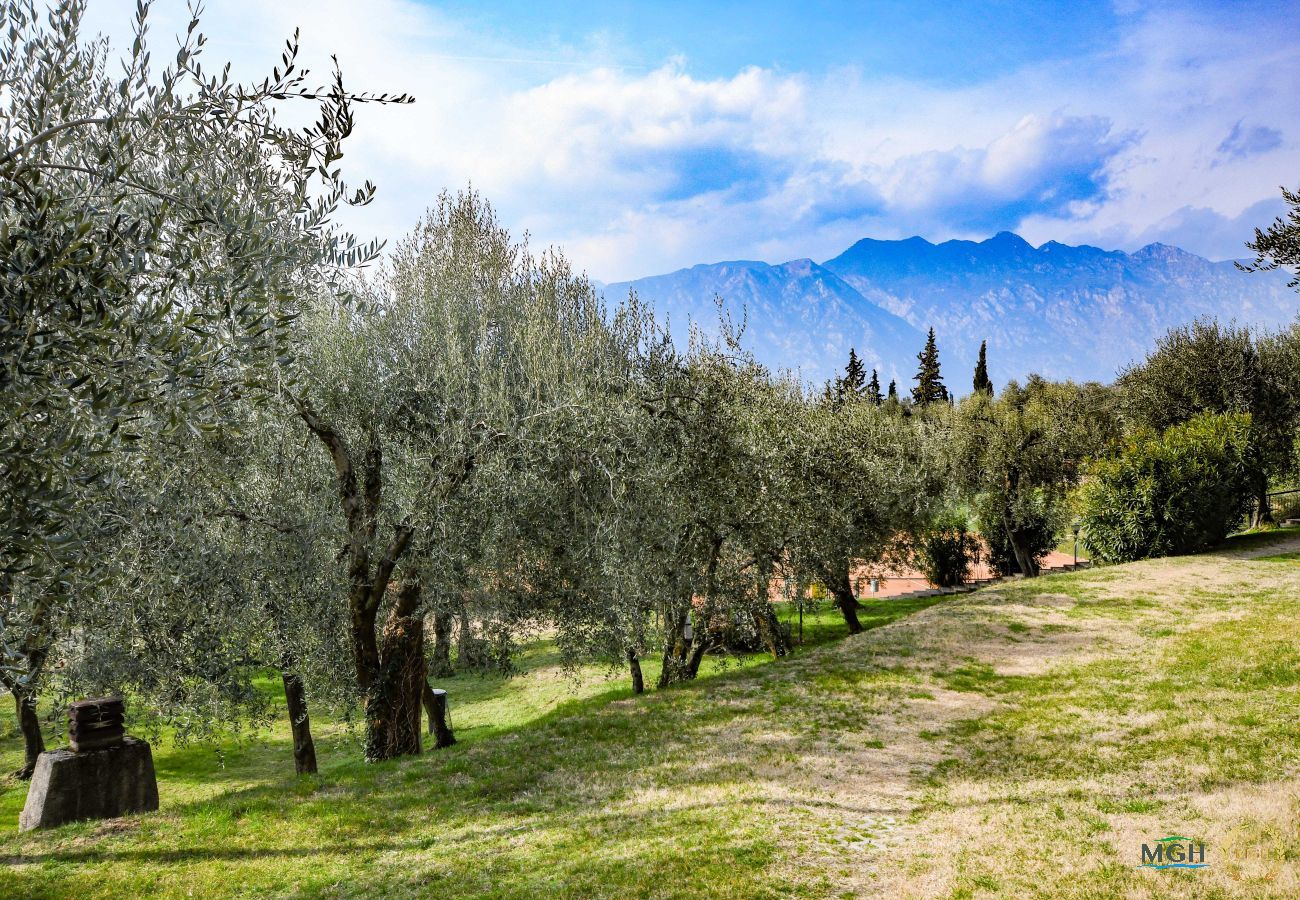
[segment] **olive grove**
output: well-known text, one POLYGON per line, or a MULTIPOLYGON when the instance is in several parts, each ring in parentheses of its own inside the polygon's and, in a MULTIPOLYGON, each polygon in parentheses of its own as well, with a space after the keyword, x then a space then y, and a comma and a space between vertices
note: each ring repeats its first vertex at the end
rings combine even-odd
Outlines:
MULTIPOLYGON (((911 555, 926 542, 963 554, 976 524, 1003 569, 1031 575, 1060 535, 1087 459, 1119 454, 1097 469, 1123 498, 1157 451, 1182 460, 1208 442, 1242 471, 1232 487, 1266 495, 1269 477, 1294 471, 1296 331, 1263 337, 1201 324, 1171 337, 1113 388, 1031 378, 994 394, 984 371, 970 396, 949 403, 931 330, 911 397, 881 390, 853 351, 846 376, 820 396, 794 374, 770 372, 743 347, 744 328, 719 309, 718 336, 699 322, 683 346, 635 295, 605 298, 561 253, 514 238, 474 190, 438 195, 422 220, 384 255, 334 224, 341 205, 368 202, 375 188, 348 189, 337 168, 356 102, 405 103, 410 98, 346 92, 337 70, 326 87, 309 87, 293 39, 268 79, 243 86, 198 64, 204 41, 195 20, 166 69, 151 69, 145 4, 121 76, 111 76, 109 45, 81 34, 83 0, 67 0, 42 19, 32 2, 8 4, 0 52, 3 145, 0 149, 0 403, 0 681, 14 698, 29 770, 44 746, 39 711, 91 693, 128 696, 134 725, 185 740, 256 731, 274 712, 256 680, 272 673, 283 689, 298 773, 317 771, 313 710, 355 722, 365 760, 421 753, 434 680, 462 671, 509 673, 518 643, 544 633, 571 667, 595 661, 625 671, 638 694, 657 659, 659 689, 695 679, 708 653, 790 653, 791 639, 772 605, 782 586, 824 586, 850 633, 861 632, 853 573, 911 555), (317 121, 297 130, 278 124, 278 104, 313 104, 317 121), (1184 426, 1207 411, 1236 414, 1224 439, 1184 426)), ((1116 559, 1183 542, 1116 543, 1116 559)), ((1216 506, 1215 535, 1240 507, 1235 496, 1216 506)), ((964 563, 934 580, 959 583, 964 563)))

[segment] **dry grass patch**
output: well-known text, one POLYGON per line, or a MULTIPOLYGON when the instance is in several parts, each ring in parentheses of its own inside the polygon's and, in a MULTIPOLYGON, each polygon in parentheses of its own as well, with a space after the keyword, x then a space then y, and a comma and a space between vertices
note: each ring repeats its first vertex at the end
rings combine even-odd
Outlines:
MULTIPOLYGON (((1252 561, 1300 545, 1291 534, 1269 547, 1137 564, 1068 577, 1074 605, 1065 604, 1046 578, 1040 585, 1051 599, 1039 607, 1033 582, 1014 585, 984 609, 987 616, 1012 619, 1025 629, 990 629, 970 643, 965 670, 950 670, 948 682, 994 700, 991 714, 945 733, 949 760, 936 768, 923 791, 921 811, 908 828, 910 837, 845 888, 862 895, 901 897, 1037 896, 1043 897, 1296 896, 1300 854, 1296 777, 1300 772, 1299 697, 1300 567, 1252 561), (1139 869, 1141 845, 1172 832, 1206 842, 1210 867, 1194 871, 1139 869), (1056 626, 1035 635, 1034 623, 1056 626)), ((951 634, 929 646, 953 646, 951 634)))

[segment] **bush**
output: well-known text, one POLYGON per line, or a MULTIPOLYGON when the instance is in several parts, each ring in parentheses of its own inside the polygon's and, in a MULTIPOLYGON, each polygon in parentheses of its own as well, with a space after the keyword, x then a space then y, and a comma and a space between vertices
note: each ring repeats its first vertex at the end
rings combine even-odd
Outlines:
POLYGON ((1219 542, 1240 524, 1247 507, 1252 472, 1247 462, 1250 417, 1245 414, 1203 414, 1159 433, 1145 429, 1135 433, 1117 455, 1093 463, 1079 494, 1087 546, 1100 559, 1117 562, 1197 551, 1219 542))
POLYGON ((915 548, 916 554, 916 563, 924 572, 928 581, 937 587, 952 587, 966 583, 969 579, 973 559, 978 546, 976 539, 968 532, 964 522, 941 521, 917 536, 915 548))

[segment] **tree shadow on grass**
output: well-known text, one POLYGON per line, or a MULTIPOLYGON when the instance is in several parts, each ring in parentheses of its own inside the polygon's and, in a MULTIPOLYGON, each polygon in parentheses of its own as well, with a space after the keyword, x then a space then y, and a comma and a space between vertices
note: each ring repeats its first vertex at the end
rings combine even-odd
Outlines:
MULTIPOLYGON (((791 660, 716 673, 705 679, 635 698, 624 685, 560 703, 531 722, 471 739, 436 753, 375 764, 346 759, 309 780, 288 773, 206 799, 166 805, 162 816, 131 819, 125 833, 95 833, 84 827, 49 836, 31 835, 21 839, 33 852, 12 852, 0 858, 8 866, 37 866, 19 877, 48 879, 66 889, 93 873, 96 879, 115 878, 112 865, 192 866, 283 859, 288 870, 296 859, 352 858, 369 872, 372 854, 406 854, 428 868, 430 850, 441 847, 436 864, 467 880, 485 853, 497 860, 514 889, 547 881, 550 864, 599 886, 607 874, 645 886, 667 866, 684 889, 707 877, 727 877, 728 856, 774 859, 773 813, 778 808, 819 809, 848 817, 903 816, 907 811, 836 799, 749 796, 743 760, 699 753, 695 748, 743 718, 770 711, 773 693, 797 688, 767 683, 773 666, 816 666, 823 651, 835 652, 832 645, 796 654, 791 660), (713 856, 699 869, 671 869, 678 857, 707 843, 723 875, 708 875, 713 856), (601 854, 572 850, 571 840, 597 841, 601 854)), ((811 697, 805 716, 842 716, 844 703, 864 703, 854 684, 811 697)), ((762 749, 779 755, 803 754, 812 724, 794 725, 789 736, 764 735, 762 749)), ((762 872, 735 872, 738 883, 759 885, 762 872)), ((877 674, 864 660, 863 680, 877 674)), ((835 765, 830 757, 811 765, 835 765)))
MULTIPOLYGON (((249 847, 216 846, 179 848, 100 847, 88 846, 62 848, 41 852, 0 854, 0 865, 13 866, 46 863, 82 863, 127 862, 177 864, 281 858, 288 859, 447 849, 460 845, 529 832, 566 831, 572 823, 552 820, 537 823, 491 826, 455 834, 436 834, 404 840, 368 841, 322 843, 313 846, 249 847)), ((611 810, 592 803, 576 813, 583 827, 608 833, 611 825, 631 841, 653 820, 661 819, 667 814, 686 817, 723 815, 731 819, 739 806, 757 813, 776 808, 800 810, 816 808, 859 817, 903 817, 912 811, 901 807, 864 806, 833 800, 801 800, 755 796, 715 801, 699 800, 675 803, 670 809, 611 810)))

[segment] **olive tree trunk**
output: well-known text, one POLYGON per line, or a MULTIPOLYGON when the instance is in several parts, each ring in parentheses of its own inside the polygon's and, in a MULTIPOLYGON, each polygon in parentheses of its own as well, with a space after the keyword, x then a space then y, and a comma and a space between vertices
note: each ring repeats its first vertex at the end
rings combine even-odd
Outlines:
POLYGON ((775 658, 780 658, 788 654, 792 648, 789 633, 782 626, 770 602, 763 601, 755 613, 756 624, 761 641, 771 655, 775 658))
MULTIPOLYGON (((26 665, 21 677, 10 671, 0 673, 0 680, 14 697, 18 724, 24 743, 24 762, 22 767, 13 774, 21 780, 31 779, 38 756, 46 750, 37 713, 37 687, 49 655, 49 644, 45 632, 50 606, 49 596, 43 596, 33 609, 26 633, 17 647, 17 655, 26 665)), ((12 589, 9 578, 5 577, 0 580, 0 594, 8 598, 12 589)))
POLYGON ((329 453, 336 475, 336 486, 349 540, 344 549, 348 588, 349 627, 356 677, 366 719, 365 758, 373 761, 419 750, 419 689, 410 694, 411 679, 406 670, 418 658, 419 678, 424 678, 422 622, 412 622, 420 593, 418 583, 408 582, 399 590, 392 616, 385 629, 383 654, 376 629, 378 614, 394 574, 414 535, 414 528, 407 522, 396 525, 386 543, 379 540, 383 484, 383 456, 378 433, 368 429, 365 453, 359 460, 342 434, 304 402, 293 399, 300 417, 329 453), (406 727, 412 702, 416 708, 413 746, 406 727), (417 647, 410 644, 411 634, 419 638, 417 647))
POLYGON ((701 635, 696 640, 686 664, 686 680, 694 680, 697 676, 704 656, 714 645, 705 635, 701 635))
POLYGON ((642 694, 645 689, 644 679, 642 671, 638 652, 633 648, 628 648, 626 654, 631 676, 632 688, 634 694, 642 694))
POLYGON ((1026 577, 1037 577, 1039 573, 1039 565, 1027 546, 1019 530, 1015 527, 1009 510, 1003 510, 1003 523, 1006 536, 1021 572, 1026 577))
POLYGON ((304 686, 301 676, 286 670, 281 672, 293 742, 293 754, 296 773, 300 775, 317 773, 318 769, 304 686))
POLYGON ((491 668, 492 662, 487 643, 483 638, 475 635, 469 614, 469 602, 463 597, 458 612, 457 647, 457 656, 456 665, 462 672, 466 670, 484 672, 491 668))
POLYGON ((418 755, 421 751, 421 725, 422 703, 427 674, 424 657, 423 619, 417 612, 421 590, 419 582, 408 580, 399 585, 394 605, 383 629, 378 678, 370 691, 366 706, 366 758, 372 760, 390 759, 402 755, 418 755))
POLYGON ((17 719, 24 743, 24 764, 15 774, 19 779, 26 780, 31 778, 39 755, 46 751, 36 707, 36 697, 31 693, 15 690, 13 694, 15 700, 17 719))
POLYGON ((835 604, 842 614, 851 635, 859 634, 864 630, 857 615, 859 605, 853 592, 849 568, 849 563, 846 561, 837 567, 827 580, 835 604))
POLYGON ((429 663, 429 676, 435 678, 444 678, 453 676, 455 672, 451 657, 451 635, 453 623, 453 617, 449 611, 442 610, 436 612, 433 616, 433 633, 434 637, 432 657, 429 663))
POLYGON ((694 679, 697 675, 703 656, 712 646, 707 626, 708 617, 705 612, 697 616, 697 621, 703 624, 698 629, 691 625, 691 606, 689 602, 681 605, 668 616, 669 627, 665 639, 662 668, 657 684, 658 689, 669 685, 694 679))
POLYGON ((1275 523, 1268 494, 1268 480, 1267 475, 1258 475, 1255 481, 1255 502, 1251 525, 1252 529, 1275 523))

